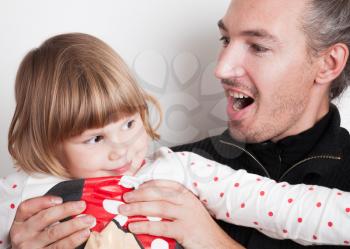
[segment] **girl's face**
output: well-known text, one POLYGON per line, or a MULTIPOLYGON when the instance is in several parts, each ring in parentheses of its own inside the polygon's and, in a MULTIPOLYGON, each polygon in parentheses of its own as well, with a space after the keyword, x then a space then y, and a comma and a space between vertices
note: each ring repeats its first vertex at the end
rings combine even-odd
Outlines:
POLYGON ((63 142, 61 148, 61 152, 59 158, 64 167, 68 170, 71 176, 77 178, 83 178, 109 176, 122 175, 134 175, 140 167, 147 152, 149 137, 145 129, 139 113, 118 120, 100 128, 85 130, 82 134, 68 139, 63 142))

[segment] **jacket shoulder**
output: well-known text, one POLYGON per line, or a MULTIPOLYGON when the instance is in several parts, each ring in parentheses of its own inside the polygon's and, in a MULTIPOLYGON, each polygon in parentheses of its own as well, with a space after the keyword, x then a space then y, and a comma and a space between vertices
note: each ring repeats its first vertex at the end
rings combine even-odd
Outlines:
POLYGON ((217 156, 218 152, 217 144, 220 139, 221 135, 216 135, 218 136, 211 136, 195 142, 176 146, 172 147, 171 149, 176 152, 181 151, 187 151, 195 153, 209 159, 212 159, 217 156))

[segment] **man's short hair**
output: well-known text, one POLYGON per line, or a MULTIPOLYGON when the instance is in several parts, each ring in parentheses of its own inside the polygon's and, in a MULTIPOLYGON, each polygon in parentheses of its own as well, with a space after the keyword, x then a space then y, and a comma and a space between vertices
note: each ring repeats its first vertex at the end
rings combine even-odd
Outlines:
MULTIPOLYGON (((313 54, 317 54, 331 46, 338 43, 342 43, 346 45, 350 48, 350 0, 309 0, 309 2, 306 11, 303 16, 302 25, 307 37, 309 45, 313 54)), ((348 60, 343 71, 332 83, 330 90, 330 98, 333 99, 341 95, 350 84, 350 60, 348 60)))

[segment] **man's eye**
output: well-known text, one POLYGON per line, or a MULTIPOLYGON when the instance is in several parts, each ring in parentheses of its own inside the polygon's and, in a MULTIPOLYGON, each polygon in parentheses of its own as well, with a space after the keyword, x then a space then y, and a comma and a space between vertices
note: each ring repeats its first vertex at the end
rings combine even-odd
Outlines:
POLYGON ((222 43, 225 48, 229 43, 230 42, 228 37, 224 36, 223 35, 220 39, 220 40, 222 43))
POLYGON ((269 49, 257 44, 251 44, 251 48, 254 52, 258 54, 260 53, 264 53, 268 51, 269 51, 269 49))
POLYGON ((104 138, 103 136, 95 136, 91 138, 84 143, 90 144, 93 144, 101 142, 104 138))
POLYGON ((135 126, 135 122, 137 121, 134 120, 130 120, 126 122, 122 127, 123 130, 127 130, 133 128, 135 126))

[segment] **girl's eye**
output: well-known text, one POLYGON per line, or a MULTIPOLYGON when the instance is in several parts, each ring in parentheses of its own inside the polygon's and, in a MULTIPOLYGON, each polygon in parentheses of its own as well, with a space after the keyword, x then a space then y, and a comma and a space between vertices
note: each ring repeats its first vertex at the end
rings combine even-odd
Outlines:
POLYGON ((85 143, 89 144, 93 144, 101 142, 104 138, 105 137, 98 135, 100 136, 95 136, 86 141, 85 143))
POLYGON ((133 128, 136 122, 135 120, 130 120, 126 122, 122 127, 123 130, 127 130, 133 128))
POLYGON ((230 42, 228 37, 224 36, 223 35, 220 39, 220 40, 222 43, 225 48, 229 43, 230 42))

